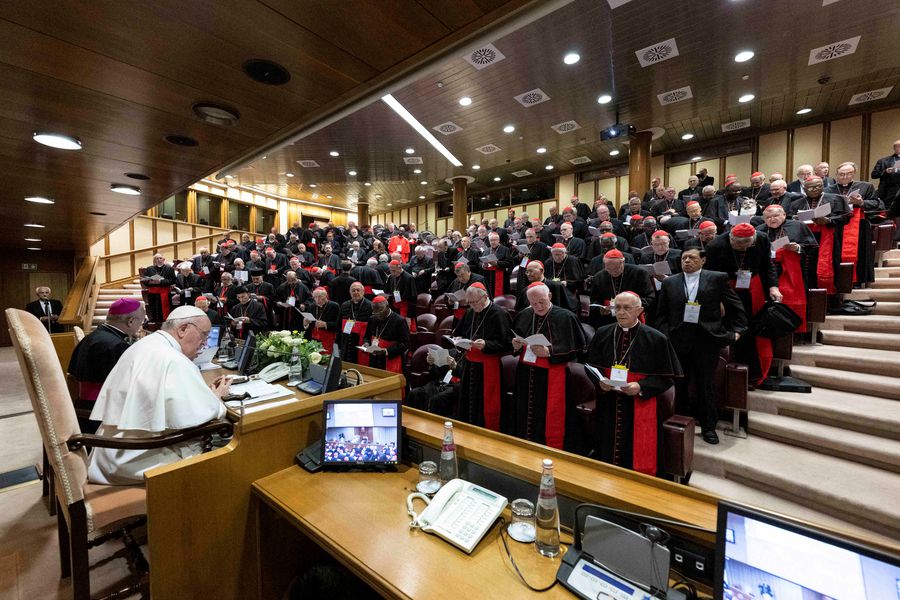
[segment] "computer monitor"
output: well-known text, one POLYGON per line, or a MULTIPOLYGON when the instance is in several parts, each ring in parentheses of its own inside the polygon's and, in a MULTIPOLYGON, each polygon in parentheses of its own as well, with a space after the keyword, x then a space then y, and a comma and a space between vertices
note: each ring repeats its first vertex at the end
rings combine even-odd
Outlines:
POLYGON ((237 360, 237 369, 239 375, 245 375, 250 365, 255 352, 256 342, 255 333, 251 331, 242 346, 240 357, 237 360))
POLYGON ((401 459, 401 401, 367 400, 334 400, 323 402, 323 411, 322 466, 328 468, 390 467, 398 465, 401 459))
POLYGON ((222 331, 223 327, 215 325, 211 327, 209 335, 207 339, 207 348, 217 348, 221 345, 222 337, 222 331))
POLYGON ((714 597, 718 600, 774 599, 779 600, 884 600, 900 596, 900 557, 837 537, 777 515, 727 502, 720 502, 718 512, 718 529, 714 597))

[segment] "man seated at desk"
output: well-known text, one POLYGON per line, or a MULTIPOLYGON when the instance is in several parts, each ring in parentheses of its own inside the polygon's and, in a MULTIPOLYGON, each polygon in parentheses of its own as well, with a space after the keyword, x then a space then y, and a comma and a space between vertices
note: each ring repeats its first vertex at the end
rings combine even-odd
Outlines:
MULTIPOLYGON (((103 422, 97 433, 106 437, 143 438, 197 426, 226 415, 221 399, 229 391, 230 381, 221 376, 208 386, 193 361, 205 346, 211 327, 209 319, 203 311, 193 306, 182 306, 172 311, 160 330, 133 344, 122 356, 107 378, 97 398, 91 419, 103 422)), ((95 448, 90 455, 88 477, 91 482, 104 484, 131 485, 143 483, 143 472, 154 467, 171 463, 201 453, 200 445, 196 442, 145 450, 124 450, 95 448)))

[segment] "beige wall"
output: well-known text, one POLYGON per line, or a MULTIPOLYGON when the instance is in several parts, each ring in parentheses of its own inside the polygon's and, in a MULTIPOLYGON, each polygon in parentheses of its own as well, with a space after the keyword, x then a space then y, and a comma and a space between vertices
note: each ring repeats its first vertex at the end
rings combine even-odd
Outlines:
MULTIPOLYGON (((836 166, 842 162, 851 161, 859 164, 861 157, 862 128, 863 120, 861 116, 857 116, 832 122, 830 134, 830 145, 828 162, 832 164, 832 173, 836 172, 836 166)), ((893 130, 897 131, 899 123, 895 123, 893 130)), ((869 173, 864 173, 860 175, 868 177, 869 173)))
POLYGON ((870 158, 868 166, 869 173, 863 174, 864 178, 868 176, 878 159, 889 155, 893 152, 892 144, 900 138, 900 108, 890 110, 872 114, 870 145, 870 158))

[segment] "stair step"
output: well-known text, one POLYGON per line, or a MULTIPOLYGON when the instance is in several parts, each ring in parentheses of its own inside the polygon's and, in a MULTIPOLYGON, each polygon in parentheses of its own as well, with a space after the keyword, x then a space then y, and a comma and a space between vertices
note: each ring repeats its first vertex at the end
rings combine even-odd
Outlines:
POLYGON ((890 249, 892 250, 887 250, 884 255, 886 259, 887 258, 900 259, 900 249, 890 249))
POLYGON ((106 321, 106 317, 102 316, 94 315, 92 322, 94 326, 98 326, 106 321))
POLYGON ((874 300, 880 302, 900 302, 900 277, 894 285, 897 287, 856 289, 848 296, 849 299, 858 300, 874 300))
POLYGON ((109 311, 109 307, 96 307, 94 311, 94 315, 96 316, 103 315, 107 315, 109 311))
POLYGON ((748 415, 748 430, 751 435, 758 435, 787 444, 800 447, 878 468, 900 473, 900 441, 887 439, 865 433, 850 431, 841 428, 787 416, 751 411, 748 415))
POLYGON ((900 316, 900 302, 895 302, 888 301, 884 302, 878 302, 872 313, 874 315, 889 315, 900 316))
POLYGON ((139 290, 143 287, 138 283, 127 283, 122 286, 126 289, 137 289, 139 290))
POLYGON ((695 451, 695 470, 731 480, 790 500, 802 502, 807 507, 860 526, 882 531, 884 535, 900 537, 900 505, 895 501, 900 495, 900 475, 884 470, 756 436, 751 434, 746 440, 720 435, 721 443, 714 446, 698 441, 695 451))
POLYGON ((810 394, 756 390, 748 392, 748 408, 752 411, 774 413, 842 428, 900 441, 900 404, 894 400, 822 388, 814 387, 810 394))
POLYGON ((878 277, 876 274, 876 279, 870 283, 870 289, 895 289, 900 286, 900 275, 887 276, 883 277, 878 277))
POLYGON ((893 350, 885 350, 829 345, 806 345, 793 347, 792 368, 797 365, 803 365, 837 370, 841 372, 866 373, 891 377, 900 377, 900 352, 893 350))
POLYGON ((815 386, 855 393, 893 399, 900 400, 900 379, 892 377, 812 366, 792 364, 791 369, 792 375, 815 386))
POLYGON ((140 294, 140 288, 105 288, 101 289, 98 296, 121 295, 134 295, 135 293, 140 294))
POLYGON ((881 333, 854 331, 823 330, 819 333, 821 333, 823 343, 827 345, 860 348, 867 348, 885 350, 894 350, 900 348, 900 334, 896 333, 881 333))
POLYGON ((895 539, 862 527, 857 526, 823 512, 816 511, 806 505, 784 499, 738 482, 695 471, 690 478, 690 486, 736 502, 793 517, 839 533, 845 533, 856 537, 871 538, 892 547, 896 545, 895 539))
POLYGON ((886 258, 883 262, 884 266, 887 267, 900 267, 900 258, 886 258))
POLYGON ((822 329, 850 331, 860 331, 880 333, 900 333, 900 319, 882 315, 857 316, 841 315, 829 315, 822 326, 822 329))
POLYGON ((875 275, 876 279, 881 278, 896 277, 900 277, 900 267, 875 267, 875 275))

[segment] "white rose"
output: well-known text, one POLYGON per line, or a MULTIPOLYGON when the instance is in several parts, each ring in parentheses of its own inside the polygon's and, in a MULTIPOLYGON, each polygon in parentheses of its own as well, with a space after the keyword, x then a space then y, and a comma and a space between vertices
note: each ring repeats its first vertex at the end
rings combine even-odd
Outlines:
POLYGON ((316 352, 312 352, 309 356, 309 360, 311 364, 318 364, 322 360, 322 356, 320 353, 316 352))
POLYGON ((276 349, 272 348, 273 349, 268 350, 267 355, 270 357, 275 357, 278 353, 276 349))
POLYGON ((282 330, 276 333, 281 337, 289 337, 291 334, 291 332, 287 330, 282 330))

